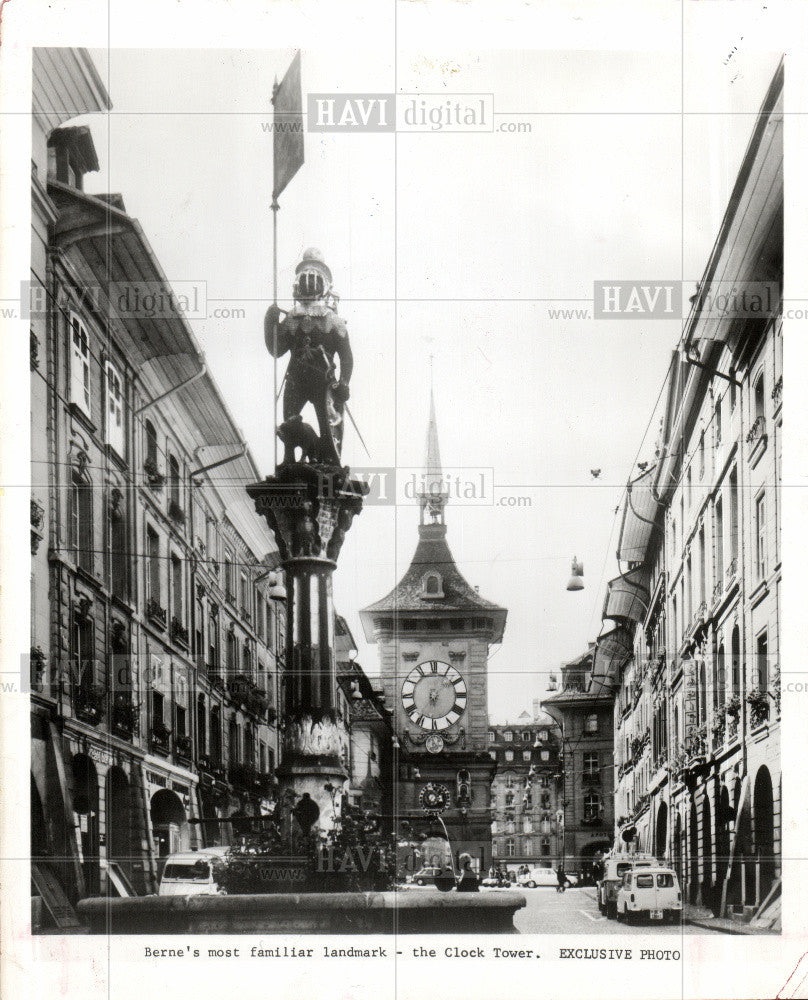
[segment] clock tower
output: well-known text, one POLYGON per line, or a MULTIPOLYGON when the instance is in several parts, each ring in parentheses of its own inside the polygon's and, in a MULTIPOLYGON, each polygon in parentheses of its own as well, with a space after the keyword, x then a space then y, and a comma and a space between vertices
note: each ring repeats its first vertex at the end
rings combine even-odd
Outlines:
POLYGON ((408 570, 391 593, 359 613, 367 639, 379 645, 381 675, 387 706, 391 708, 398 744, 398 782, 394 797, 397 825, 408 820, 415 835, 435 835, 445 827, 455 859, 462 851, 471 855, 474 866, 484 873, 491 863, 491 782, 495 765, 488 751, 488 658, 490 645, 501 642, 508 611, 481 597, 459 571, 447 542, 446 506, 449 498, 440 460, 433 396, 431 394, 424 473, 418 497, 420 511, 419 540, 408 570))

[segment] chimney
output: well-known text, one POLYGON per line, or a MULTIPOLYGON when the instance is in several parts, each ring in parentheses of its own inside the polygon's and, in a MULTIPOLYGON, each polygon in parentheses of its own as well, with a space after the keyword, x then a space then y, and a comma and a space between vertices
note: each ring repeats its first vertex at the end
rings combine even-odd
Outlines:
POLYGON ((539 713, 539 708, 540 702, 538 698, 534 698, 532 703, 533 711, 533 717, 535 721, 538 717, 539 713))

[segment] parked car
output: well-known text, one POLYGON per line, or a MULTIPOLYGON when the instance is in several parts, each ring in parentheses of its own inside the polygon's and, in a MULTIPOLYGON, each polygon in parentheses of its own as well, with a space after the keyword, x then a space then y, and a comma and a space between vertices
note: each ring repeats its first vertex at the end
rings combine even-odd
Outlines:
POLYGON ((602 879, 597 883, 598 901, 599 910, 610 919, 615 919, 617 915, 617 894, 625 874, 635 867, 647 867, 658 864, 657 858, 649 854, 614 854, 604 859, 604 873, 602 879))
POLYGON ((214 875, 214 864, 228 852, 229 847, 211 847, 195 852, 186 852, 170 855, 165 862, 158 890, 159 896, 188 895, 214 895, 223 892, 216 883, 214 875))
POLYGON ((624 874, 622 883, 617 894, 617 919, 628 922, 641 919, 646 916, 652 921, 680 920, 682 911, 682 897, 677 875, 672 869, 656 865, 634 867, 624 874))
POLYGON ((532 888, 552 886, 553 887, 557 886, 557 876, 555 871, 550 868, 535 868, 524 874, 517 877, 517 884, 526 888, 532 888))
POLYGON ((444 872, 444 869, 440 867, 423 867, 413 875, 412 881, 417 885, 421 886, 430 885, 434 885, 444 872))

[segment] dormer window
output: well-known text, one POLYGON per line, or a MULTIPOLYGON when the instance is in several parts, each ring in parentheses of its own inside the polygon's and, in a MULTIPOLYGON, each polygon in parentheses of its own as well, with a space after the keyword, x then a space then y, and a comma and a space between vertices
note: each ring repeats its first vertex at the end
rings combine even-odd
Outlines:
POLYGON ((425 574, 422 580, 422 597, 435 599, 444 597, 441 574, 434 572, 430 572, 425 574))

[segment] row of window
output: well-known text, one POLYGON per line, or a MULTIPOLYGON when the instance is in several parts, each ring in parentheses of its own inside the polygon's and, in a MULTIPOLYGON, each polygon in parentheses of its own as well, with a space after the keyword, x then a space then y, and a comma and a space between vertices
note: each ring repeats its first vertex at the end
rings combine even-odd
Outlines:
MULTIPOLYGON (((505 856, 511 858, 516 856, 516 841, 511 836, 504 841, 505 856)), ((531 838, 527 837, 521 839, 521 855, 528 856, 533 853, 533 842, 531 838)), ((542 856, 549 856, 551 852, 551 847, 549 839, 543 839, 540 844, 540 848, 542 856)), ((492 848, 495 855, 498 853, 498 844, 494 841, 492 848)))
MULTIPOLYGON (((505 742, 523 741, 534 743, 536 738, 542 742, 547 742, 550 738, 550 734, 548 730, 541 729, 534 737, 534 733, 529 730, 518 731, 508 730, 503 731, 502 736, 505 742)), ((498 737, 497 731, 489 730, 488 735, 489 744, 497 741, 498 737)))
MULTIPOLYGON (((549 788, 550 782, 550 778, 548 774, 543 774, 538 777, 538 782, 541 788, 549 788)), ((515 778, 510 774, 505 777, 505 788, 509 790, 515 788, 515 778)), ((519 787, 523 787, 524 784, 523 779, 519 778, 519 787)))

